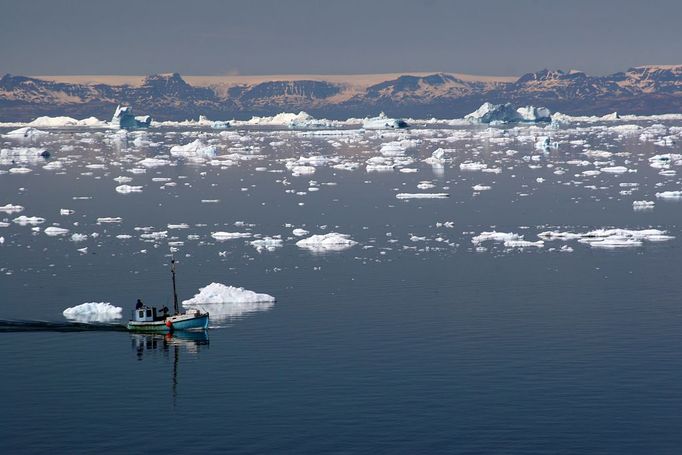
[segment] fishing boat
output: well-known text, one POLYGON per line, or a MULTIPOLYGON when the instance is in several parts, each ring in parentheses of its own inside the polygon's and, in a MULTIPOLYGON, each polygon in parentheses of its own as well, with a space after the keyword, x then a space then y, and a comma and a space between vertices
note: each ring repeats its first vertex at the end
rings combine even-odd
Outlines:
POLYGON ((175 260, 172 259, 171 266, 174 302, 174 314, 170 315, 165 307, 160 311, 155 307, 144 305, 138 299, 138 305, 132 313, 132 318, 127 325, 127 330, 138 332, 148 332, 171 333, 175 331, 200 330, 207 330, 209 319, 209 314, 196 309, 186 312, 180 312, 176 287, 176 279, 175 260))

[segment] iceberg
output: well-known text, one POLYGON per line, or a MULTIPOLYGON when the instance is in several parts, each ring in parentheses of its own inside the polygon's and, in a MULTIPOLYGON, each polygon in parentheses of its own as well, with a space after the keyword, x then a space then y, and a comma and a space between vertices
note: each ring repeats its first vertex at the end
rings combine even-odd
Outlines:
POLYGON ((101 302, 88 302, 76 306, 67 308, 63 311, 63 315, 68 319, 84 322, 104 322, 116 320, 121 318, 122 308, 114 306, 109 303, 101 302))
POLYGON ((42 136, 50 134, 32 127, 23 127, 18 129, 10 131, 3 136, 7 138, 20 139, 33 139, 42 136))
POLYGON ((358 243, 351 239, 349 235, 332 232, 327 234, 319 235, 314 235, 308 238, 296 242, 297 247, 308 249, 315 252, 338 251, 350 248, 358 243))
POLYGON ((190 143, 185 145, 176 145, 170 148, 170 154, 173 156, 177 156, 187 158, 210 158, 215 157, 217 150, 215 146, 209 146, 203 143, 199 138, 190 143))
POLYGON ((510 103, 502 104, 493 104, 487 101, 475 111, 465 116, 465 119, 475 123, 503 123, 526 122, 530 123, 543 122, 549 122, 551 119, 551 113, 548 108, 543 107, 527 106, 516 109, 510 103))
POLYGON ((49 117, 51 116, 41 116, 26 124, 31 127, 49 127, 53 128, 58 127, 83 126, 98 127, 105 127, 107 122, 99 120, 95 117, 89 117, 85 119, 79 120, 71 117, 65 116, 49 117))
POLYGON ((213 320, 227 320, 241 317, 253 312, 266 311, 272 308, 276 300, 273 296, 263 293, 258 293, 239 287, 229 286, 219 283, 214 282, 200 289, 198 293, 192 298, 182 302, 183 306, 194 308, 209 312, 213 320))
POLYGON ((396 129, 408 128, 406 127, 410 126, 404 120, 400 119, 395 119, 387 117, 384 112, 381 112, 379 116, 371 118, 365 118, 362 124, 362 128, 368 130, 396 129))
POLYGON ((122 129, 129 129, 146 128, 150 126, 152 120, 150 116, 134 116, 131 107, 118 105, 110 123, 113 126, 122 129))

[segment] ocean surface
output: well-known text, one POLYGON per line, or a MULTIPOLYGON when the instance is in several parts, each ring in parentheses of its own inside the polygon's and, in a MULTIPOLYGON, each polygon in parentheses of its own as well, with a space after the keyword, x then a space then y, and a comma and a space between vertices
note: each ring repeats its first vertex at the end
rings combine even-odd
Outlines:
POLYGON ((5 135, 14 128, 0 128, 0 205, 20 206, 0 212, 0 341, 2 347, 0 441, 2 453, 351 453, 676 454, 682 445, 682 200, 670 192, 681 191, 682 129, 678 122, 641 120, 537 126, 486 126, 425 123, 401 131, 313 130, 245 126, 219 130, 182 124, 129 133, 88 127, 48 129, 24 139, 5 135), (149 304, 173 306, 169 262, 178 259, 178 293, 186 301, 213 281, 275 296, 275 304, 207 304, 212 322, 206 334, 134 335, 120 329, 139 297, 149 304), (83 326, 65 318, 63 310, 88 302, 105 302, 122 309, 121 317, 83 326), (302 239, 333 232, 349 236, 357 244, 307 248, 296 245, 302 239), (220 241, 211 235, 217 232, 239 233, 241 237, 220 241), (193 150, 170 153, 171 147, 197 141, 193 150), (633 201, 653 201, 653 208, 634 210, 633 201), (250 243, 268 236, 270 249, 250 243), (434 198, 414 199, 413 193, 428 194, 434 198), (48 235, 47 227, 69 229, 48 235))

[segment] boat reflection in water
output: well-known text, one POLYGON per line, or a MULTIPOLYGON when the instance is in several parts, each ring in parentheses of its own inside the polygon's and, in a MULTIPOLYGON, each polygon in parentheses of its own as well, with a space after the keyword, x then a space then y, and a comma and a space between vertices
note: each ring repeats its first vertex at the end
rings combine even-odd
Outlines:
POLYGON ((146 334, 136 333, 131 333, 131 343, 132 349, 136 354, 139 361, 143 360, 145 356, 154 355, 160 353, 165 357, 170 357, 171 353, 173 357, 172 374, 172 395, 174 404, 177 396, 178 376, 178 370, 180 358, 180 351, 183 350, 191 355, 198 355, 201 349, 207 349, 209 344, 208 332, 205 330, 200 331, 192 331, 161 334, 155 333, 146 334))

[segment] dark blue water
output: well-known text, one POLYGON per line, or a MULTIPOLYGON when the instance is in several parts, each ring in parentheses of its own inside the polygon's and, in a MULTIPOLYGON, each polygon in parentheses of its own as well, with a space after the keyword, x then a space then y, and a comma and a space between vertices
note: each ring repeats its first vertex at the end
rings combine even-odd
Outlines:
MULTIPOLYGON (((474 137, 456 144, 464 153, 438 173, 419 161, 414 174, 334 170, 326 165, 307 177, 256 171, 257 166, 285 170, 280 158, 314 153, 376 156, 381 137, 333 148, 325 140, 295 137, 288 132, 245 131, 256 143, 264 134, 285 136, 288 148, 279 153, 264 146, 266 158, 227 168, 182 162, 140 174, 125 173, 142 157, 167 153, 168 145, 122 151, 90 144, 52 159, 80 155, 55 173, 30 162, 31 174, 0 174, 0 203, 22 204, 24 212, 0 217, 11 224, 0 231, 6 242, 0 247, 0 318, 65 322, 63 308, 99 300, 124 307, 124 319, 137 297, 162 303, 170 302, 169 241, 178 240, 180 298, 188 298, 213 280, 276 296, 273 308, 217 321, 205 337, 146 337, 107 329, 85 332, 37 331, 1 333, 2 351, 0 439, 5 453, 182 452, 289 453, 679 453, 682 403, 680 203, 657 200, 653 212, 632 212, 632 200, 655 200, 655 191, 681 189, 677 177, 663 177, 645 161, 647 156, 671 150, 595 131, 556 133, 590 139, 596 148, 628 148, 633 155, 612 159, 639 172, 622 175, 600 175, 579 186, 562 183, 581 179, 566 161, 581 156, 567 145, 542 157, 540 169, 529 168, 520 155, 536 154, 530 143, 499 146, 520 150, 519 156, 501 159, 487 142, 477 160, 501 164, 501 174, 465 173, 457 167, 483 140, 474 137), (534 241, 536 233, 551 229, 579 232, 604 227, 664 229, 677 238, 666 242, 646 242, 640 247, 605 251, 572 241, 573 253, 549 251, 563 242, 520 251, 486 243, 487 252, 474 252, 471 235, 494 229, 520 233, 534 241), (349 234, 360 244, 343 251, 317 255, 296 246, 291 227, 304 227, 314 234, 335 231, 349 234), (246 240, 214 241, 209 233, 220 230, 284 236, 284 247, 260 254, 246 240), (22 214, 46 217, 42 229, 57 222, 74 232, 100 235, 75 244, 66 236, 51 237, 10 221, 22 214), (452 195, 446 200, 399 201, 395 192, 417 192, 416 183, 429 180, 452 195), (149 226, 156 232, 181 221, 191 225, 188 230, 169 230, 169 238, 145 243, 134 228, 149 226), (145 191, 128 195, 116 194, 114 176, 130 175, 145 191), (283 192, 290 187, 305 192, 310 180, 338 183, 304 195, 283 192), (162 191, 152 177, 170 177, 179 185, 162 191), (621 182, 638 182, 640 187, 634 195, 622 195, 621 182), (121 224, 96 224, 101 216, 122 216, 121 224), (490 184, 492 189, 473 196, 471 185, 490 184), (107 169, 86 169, 85 164, 107 162, 107 169), (72 216, 59 216, 60 207, 76 210, 72 216), (571 170, 562 175, 552 174, 557 165, 571 170), (454 221, 454 228, 436 227, 442 221, 454 221), (425 241, 410 241, 411 235, 428 237, 425 241), (219 199, 220 203, 200 203, 201 199, 219 199), (238 220, 254 226, 233 226, 238 220)), ((426 141, 406 155, 425 158, 437 145, 426 141)), ((73 140, 67 131, 49 139, 66 144, 73 140)))

